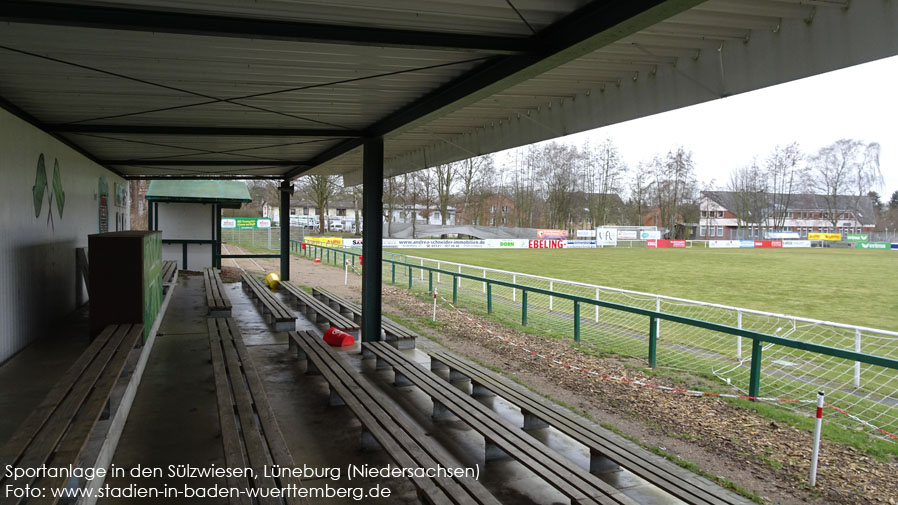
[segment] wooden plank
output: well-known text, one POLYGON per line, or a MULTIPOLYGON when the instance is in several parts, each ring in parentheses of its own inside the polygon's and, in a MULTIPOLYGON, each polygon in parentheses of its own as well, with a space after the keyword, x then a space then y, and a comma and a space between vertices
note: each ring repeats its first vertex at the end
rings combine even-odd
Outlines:
MULTIPOLYGON (((88 346, 85 350, 54 385, 36 408, 28 416, 8 441, 0 449, 0 468, 4 468, 9 464, 14 464, 20 457, 50 417, 59 407, 63 400, 69 393, 90 364, 97 356, 100 350, 108 344, 118 325, 112 325, 105 328, 88 346)), ((0 475, 0 483, 4 479, 0 475)))
POLYGON ((25 468, 36 468, 47 461, 70 425, 75 415, 82 405, 85 399, 100 377, 103 370, 130 329, 130 325, 117 325, 108 345, 104 346, 77 381, 71 391, 56 409, 40 431, 32 440, 19 461, 14 465, 25 468))
MULTIPOLYGON (((235 402, 240 423, 240 430, 250 465, 256 472, 257 478, 254 482, 257 488, 275 488, 275 483, 272 478, 263 476, 263 467, 271 464, 267 451, 267 445, 263 439, 260 426, 254 410, 251 396, 232 340, 224 336, 221 326, 227 326, 221 319, 217 319, 213 324, 219 327, 224 353, 226 368, 235 402)), ((259 502, 264 505, 275 505, 279 503, 279 499, 270 496, 259 498, 259 502)))
MULTIPOLYGON (((221 327, 223 337, 233 345, 241 362, 246 381, 261 424, 263 438, 266 443, 273 462, 284 468, 293 468, 295 464, 294 460, 288 449, 281 430, 270 406, 265 389, 233 319, 227 318, 221 327)), ((298 488, 302 486, 301 479, 290 477, 284 478, 275 478, 281 488, 288 488, 292 484, 298 488)), ((299 503, 299 497, 290 497, 285 500, 289 503, 299 503)))
MULTIPOLYGON (((107 365, 86 400, 72 420, 69 428, 48 464, 57 467, 64 467, 70 464, 76 464, 88 441, 90 436, 110 397, 135 346, 143 337, 143 324, 131 325, 112 358, 107 365)), ((46 489, 59 489, 63 487, 67 479, 63 477, 38 479, 37 485, 46 489)), ((28 501, 29 505, 55 504, 57 500, 49 493, 41 498, 34 498, 28 501)))
POLYGON ((312 295, 304 291, 288 281, 282 283, 286 290, 301 302, 309 310, 305 311, 307 317, 310 309, 317 317, 326 321, 332 326, 345 331, 354 331, 360 328, 352 319, 347 318, 326 304, 317 299, 312 295))
MULTIPOLYGON (((318 341, 316 336, 303 332, 289 332, 289 336, 304 349, 308 359, 313 361, 329 384, 333 387, 356 416, 398 466, 405 468, 426 467, 433 464, 420 449, 411 453, 409 449, 415 445, 414 440, 403 430, 396 429, 388 417, 377 418, 376 412, 383 412, 377 401, 367 396, 356 379, 351 378, 345 370, 336 365, 335 356, 310 342, 318 341), (400 439, 404 439, 405 444, 401 444, 400 439), (413 454, 421 458, 415 460, 413 454)), ((446 495, 445 490, 436 486, 433 480, 425 477, 410 478, 421 493, 426 495, 432 504, 447 505, 456 503, 446 495)), ((445 486, 451 489, 456 488, 457 484, 446 482, 451 479, 439 479, 445 486)))
POLYGON ((447 384, 433 373, 412 362, 403 354, 384 342, 364 343, 376 355, 386 360, 404 375, 422 391, 441 403, 451 412, 463 420, 472 428, 522 464, 536 473, 573 500, 591 499, 601 503, 635 503, 619 491, 551 449, 524 433, 505 419, 459 390, 447 384))
MULTIPOLYGON (((435 442, 424 433, 419 426, 379 390, 377 386, 368 380, 335 354, 321 339, 308 332, 301 332, 307 343, 316 347, 317 356, 320 356, 319 368, 332 368, 352 392, 388 432, 400 434, 397 438, 401 445, 425 468, 440 464, 447 467, 454 466, 454 462, 448 459, 435 442)), ((455 485, 443 480, 438 481, 446 492, 455 497, 462 493, 475 498, 477 503, 498 505, 498 502, 476 479, 456 478, 456 482, 463 487, 464 492, 455 485)))
POLYGON ((432 357, 471 378, 512 403, 542 419, 558 430, 601 454, 660 488, 689 503, 703 503, 719 505, 730 504, 749 504, 749 501, 723 490, 718 486, 639 447, 627 442, 628 447, 624 447, 610 439, 610 435, 604 435, 585 426, 571 415, 557 411, 548 406, 541 400, 514 388, 495 377, 478 370, 471 365, 445 352, 432 353, 432 357))
MULTIPOLYGON (((345 309, 352 314, 354 322, 360 323, 361 319, 361 307, 347 299, 323 288, 313 288, 313 295, 317 294, 322 298, 329 301, 325 303, 333 303, 345 309)), ((382 327, 388 335, 391 335, 399 339, 418 338, 419 335, 385 316, 382 316, 382 327)))
MULTIPOLYGON (((224 361, 221 338, 215 318, 208 318, 207 322, 212 362, 223 448, 226 466, 230 468, 244 468, 248 465, 243 453, 235 415, 234 402, 231 393, 224 361)), ((229 487, 248 488, 250 483, 246 477, 227 477, 227 483, 229 487)), ((229 503, 236 505, 251 505, 250 497, 242 496, 229 497, 229 503)))
POLYGON ((250 287, 254 294, 269 311, 274 319, 279 322, 288 321, 295 321, 296 318, 291 309, 285 305, 271 294, 261 281, 249 275, 244 273, 242 279, 244 285, 250 287))

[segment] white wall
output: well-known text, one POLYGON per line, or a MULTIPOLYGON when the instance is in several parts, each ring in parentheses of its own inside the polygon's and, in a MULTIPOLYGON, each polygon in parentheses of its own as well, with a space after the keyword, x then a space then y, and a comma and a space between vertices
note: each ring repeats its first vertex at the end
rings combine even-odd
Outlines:
MULTIPOLYGON (((214 206, 210 204, 188 203, 158 203, 158 228, 162 233, 162 239, 192 239, 207 240, 212 239, 212 231, 214 206)), ((198 271, 206 267, 212 266, 212 246, 204 244, 188 244, 188 261, 186 269, 198 271)), ((179 269, 184 269, 183 260, 183 249, 181 244, 165 244, 162 252, 163 260, 173 260, 177 261, 179 269)))
POLYGON ((87 247, 87 236, 98 232, 98 185, 100 176, 104 176, 108 184, 109 231, 116 231, 116 213, 124 215, 126 230, 130 222, 128 202, 122 207, 115 207, 114 184, 126 182, 35 127, 0 108, 0 364, 30 342, 44 335, 53 322, 76 308, 76 289, 80 290, 79 299, 87 300, 82 287, 76 288, 75 247, 87 247), (48 186, 43 193, 39 215, 35 216, 33 192, 38 161, 42 153, 44 157, 48 186), (63 213, 59 215, 53 191, 54 164, 58 160, 64 196, 63 213), (52 222, 47 219, 52 200, 52 222))

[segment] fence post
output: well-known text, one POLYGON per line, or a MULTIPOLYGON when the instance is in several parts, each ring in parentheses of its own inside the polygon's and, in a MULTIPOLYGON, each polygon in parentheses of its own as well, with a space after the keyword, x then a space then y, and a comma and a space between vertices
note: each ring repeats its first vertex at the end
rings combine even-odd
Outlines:
MULTIPOLYGON (((855 388, 860 388, 860 362, 854 362, 854 384, 855 388)), ((861 353, 861 330, 856 328, 855 333, 855 352, 861 353)))
POLYGON ((423 265, 424 267, 424 262, 423 257, 420 261, 420 266, 422 267, 420 271, 420 280, 423 281, 424 279, 424 272, 423 265))
POLYGON ((395 263, 391 263, 391 284, 395 284, 395 263))
POLYGON ((433 286, 433 272, 431 269, 429 272, 429 286, 428 291, 432 293, 434 291, 433 286))
POLYGON ((492 314, 492 287, 491 283, 486 283, 487 303, 487 308, 488 314, 492 314))
POLYGON ((817 398, 817 405, 813 441, 812 456, 809 482, 811 487, 815 487, 816 481, 818 462, 820 440, 822 425, 822 415, 825 399, 825 395, 823 391, 818 391, 817 398))
MULTIPOLYGON (((595 322, 598 323, 599 321, 599 305, 595 305, 595 322)), ((600 301, 600 289, 596 287, 596 292, 595 297, 596 301, 600 301)))
MULTIPOLYGON (((483 286, 483 292, 486 293, 487 291, 487 283, 488 282, 484 281, 483 286)), ((485 280, 487 276, 486 273, 486 269, 483 269, 483 277, 485 280)))
MULTIPOLYGON (((516 301, 516 289, 514 288, 512 288, 512 297, 513 301, 516 301)), ((512 284, 516 284, 516 275, 513 274, 512 284)))
POLYGON ((522 289, 522 326, 527 326, 527 291, 522 289))
MULTIPOLYGON (((551 294, 549 297, 549 310, 552 311, 553 309, 553 297, 551 294)), ((554 286, 554 282, 550 280, 549 290, 554 292, 553 284, 554 286)))
POLYGON ((580 302, 576 300, 574 302, 574 338, 576 343, 579 344, 580 342, 580 302))
POLYGON ((441 281, 441 276, 440 272, 441 268, 441 262, 437 262, 437 283, 438 285, 441 281))
POLYGON ((408 288, 410 292, 412 289, 412 280, 413 282, 412 274, 413 274, 411 265, 408 265, 408 288))
MULTIPOLYGON (((462 267, 460 264, 458 267, 458 273, 461 274, 462 272, 462 267)), ((460 288, 461 277, 458 277, 457 280, 460 288)))
POLYGON ((752 342, 752 350, 750 376, 749 387, 749 396, 754 397, 758 397, 759 395, 761 370, 762 348, 762 342, 756 338, 752 342))
POLYGON ((650 368, 656 368, 657 356, 657 341, 659 330, 659 324, 660 320, 652 316, 650 319, 649 353, 648 359, 650 368))
POLYGON ((452 275, 453 293, 453 304, 457 304, 458 288, 458 286, 456 280, 456 276, 452 275))
MULTIPOLYGON (((736 356, 738 361, 742 360, 742 336, 737 336, 737 351, 736 356)), ((742 311, 738 309, 737 314, 737 327, 742 330, 742 311)))

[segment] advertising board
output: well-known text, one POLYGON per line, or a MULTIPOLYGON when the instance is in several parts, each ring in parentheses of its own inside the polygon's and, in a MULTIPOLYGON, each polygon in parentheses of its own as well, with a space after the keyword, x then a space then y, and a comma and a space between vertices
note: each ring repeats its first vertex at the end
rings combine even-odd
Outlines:
POLYGON ((841 241, 841 233, 808 233, 808 239, 812 241, 817 241, 821 240, 830 241, 841 241))
POLYGON ((565 242, 564 248, 594 248, 597 246, 597 242, 594 240, 569 240, 565 242))
POLYGON ((617 245, 618 235, 616 228, 596 228, 596 244, 599 246, 608 247, 606 246, 614 247, 617 245))
POLYGON ((688 243, 684 240, 660 240, 646 240, 646 248, 686 248, 688 243))
POLYGON ((640 240, 657 240, 661 238, 661 234, 660 231, 654 230, 642 230, 639 234, 640 240))
POLYGON ((620 240, 637 240, 639 235, 637 230, 618 230, 617 239, 620 240))
POLYGON ((867 242, 869 239, 869 234, 865 233, 847 233, 845 240, 849 241, 860 242, 867 242))
POLYGON ((811 240, 782 240, 782 247, 787 248, 811 248, 811 240))
POLYGON ((544 240, 564 240, 568 239, 568 230, 550 229, 537 229, 537 239, 544 240))
POLYGON ((886 242, 875 243, 859 242, 856 247, 860 249, 879 249, 886 250, 890 249, 890 244, 886 242))
POLYGON ((252 218, 236 217, 234 218, 221 218, 221 225, 222 229, 267 229, 271 227, 271 220, 268 218, 252 218))
POLYGON ((579 238, 595 238, 596 234, 596 232, 593 228, 588 230, 577 230, 576 233, 576 237, 579 238))

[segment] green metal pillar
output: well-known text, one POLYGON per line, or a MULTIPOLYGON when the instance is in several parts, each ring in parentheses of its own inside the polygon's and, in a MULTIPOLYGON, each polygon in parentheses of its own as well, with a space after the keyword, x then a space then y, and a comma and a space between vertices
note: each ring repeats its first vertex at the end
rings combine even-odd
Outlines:
POLYGON ((427 272, 429 272, 429 292, 432 293, 433 293, 434 290, 433 285, 433 271, 431 270, 427 272))
POLYGON ((453 304, 457 304, 458 291, 458 287, 457 278, 454 274, 452 277, 453 291, 453 304))
POLYGON ((522 289, 522 325, 525 326, 527 325, 527 291, 522 289))
POLYGON ((580 331, 581 327, 580 320, 580 302, 575 300, 574 303, 574 338, 576 343, 579 344, 580 342, 580 331))
POLYGON ((649 355, 648 358, 650 368, 654 369, 656 366, 657 339, 658 335, 658 319, 654 317, 650 317, 649 355))
POLYGON ((749 396, 754 397, 758 397, 760 388, 761 364, 762 354, 762 342, 758 339, 753 339, 752 344, 751 366, 750 371, 749 392, 749 396))
POLYGON ((492 314, 492 285, 491 283, 487 283, 487 308, 488 314, 492 314))
POLYGON ((293 187, 288 180, 283 180, 280 188, 280 219, 281 225, 280 232, 280 279, 285 281, 290 279, 289 248, 289 242, 290 238, 289 231, 290 216, 289 212, 290 202, 290 198, 293 192, 293 187))
POLYGON ((363 148, 363 217, 364 221, 363 238, 363 255, 366 262, 363 272, 362 289, 362 337, 364 341, 379 341, 381 332, 382 302, 382 247, 383 229, 382 225, 383 199, 383 172, 384 143, 382 137, 364 139, 363 148))
POLYGON ((410 264, 408 267, 408 288, 411 292, 412 288, 412 267, 410 264))
POLYGON ((395 284, 395 263, 391 263, 391 284, 395 284))

